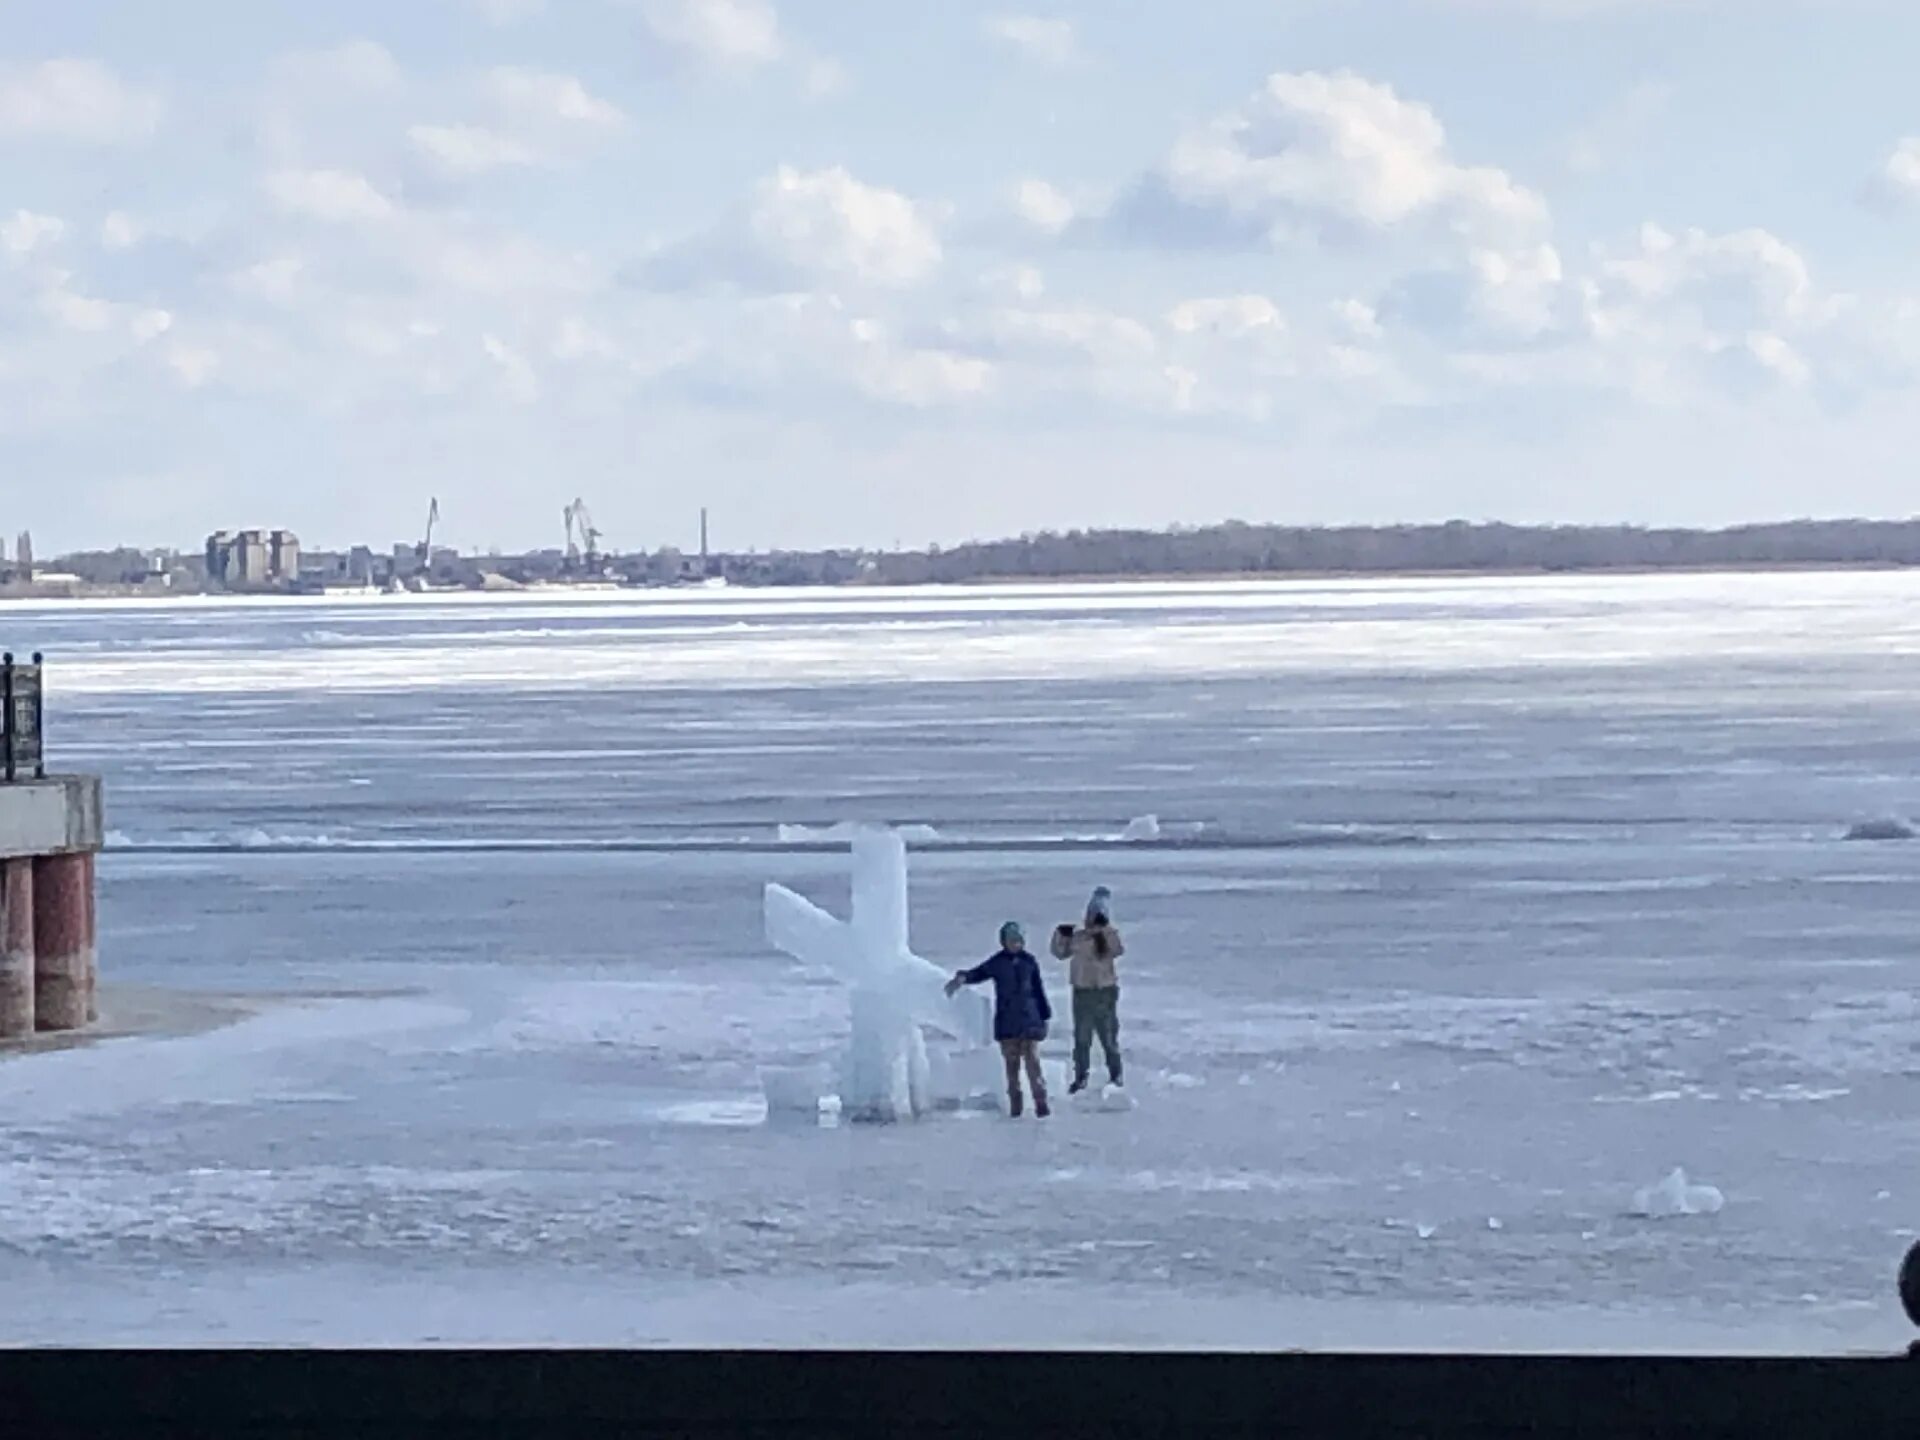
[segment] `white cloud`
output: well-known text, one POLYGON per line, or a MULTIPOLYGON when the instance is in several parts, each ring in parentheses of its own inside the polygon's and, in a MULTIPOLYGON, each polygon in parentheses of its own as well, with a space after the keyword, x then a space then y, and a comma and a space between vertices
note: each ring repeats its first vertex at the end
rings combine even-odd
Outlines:
POLYGON ((123 251, 131 248, 138 243, 141 237, 141 229, 132 218, 123 211, 113 211, 103 219, 100 234, 100 243, 103 249, 110 251, 123 251))
POLYGON ((643 11, 648 26, 661 41, 714 68, 752 71, 780 60, 786 52, 776 10, 764 0, 647 0, 643 11))
POLYGON ((1070 197, 1044 180, 1029 178, 1018 183, 1014 195, 1014 206, 1021 219, 1033 227, 1049 235, 1060 235, 1072 224, 1078 213, 1076 205, 1070 197))
POLYGON ((443 170, 460 175, 475 175, 501 168, 538 164, 541 157, 535 149, 522 141, 479 126, 463 125, 444 126, 415 125, 407 132, 414 146, 443 170))
POLYGON ((1743 333, 1757 325, 1791 324, 1819 318, 1820 307, 1807 262, 1791 245, 1765 230, 1753 229, 1717 236, 1694 228, 1676 234, 1652 223, 1642 227, 1633 246, 1623 251, 1598 250, 1598 279, 1591 287, 1597 327, 1603 334, 1653 313, 1684 314, 1701 329, 1718 333, 1743 333))
POLYGON ((802 73, 801 92, 808 99, 818 100, 837 94, 846 87, 847 79, 845 67, 838 61, 829 57, 816 57, 805 62, 802 73))
POLYGON ((546 0, 466 0, 470 7, 488 23, 497 26, 507 26, 540 16, 546 12, 546 0))
POLYGON ((104 333, 112 327, 115 317, 115 307, 107 301, 85 296, 68 289, 64 277, 41 296, 42 309, 59 324, 68 330, 88 334, 104 333))
POLYGON ((1044 275, 1036 266, 1020 264, 993 267, 978 276, 974 289, 975 293, 997 303, 1012 300, 1031 302, 1045 295, 1046 287, 1044 275))
POLYGON ((1920 201, 1920 136, 1903 139, 1886 161, 1878 178, 1880 188, 1891 198, 1902 201, 1920 201))
POLYGON ((528 121, 581 126, 600 129, 615 129, 624 125, 627 116, 616 106, 592 94, 580 80, 570 75, 513 67, 497 67, 486 74, 484 88, 493 101, 507 112, 528 121))
POLYGON ((576 316, 568 316, 562 322, 549 350, 553 358, 568 362, 587 360, 612 360, 620 357, 621 349, 615 341, 598 329, 576 316))
POLYGON ((989 35, 1011 48, 1028 60, 1048 66, 1063 67, 1074 63, 1081 57, 1074 27, 1069 21, 1024 15, 1005 15, 987 18, 983 23, 989 35))
POLYGON ((89 59, 56 59, 29 66, 0 66, 0 137, 47 137, 97 144, 129 143, 149 138, 158 127, 164 108, 158 93, 125 83, 111 67, 89 59))
POLYGON ((1744 344, 1748 353, 1761 367, 1793 388, 1803 388, 1810 384, 1813 376, 1811 367, 1789 342, 1781 336, 1767 332, 1756 332, 1744 338, 1744 344))
POLYGON ((396 58, 384 46, 369 40, 356 40, 326 49, 295 52, 282 57, 275 67, 281 80, 337 91, 389 92, 399 88, 405 79, 396 58))
POLYGON ((1549 220, 1545 201, 1498 168, 1462 166, 1449 151, 1445 129, 1431 108, 1403 99, 1389 86, 1345 73, 1274 74, 1246 105, 1182 136, 1163 165, 1143 181, 1112 218, 1138 238, 1156 240, 1203 229, 1216 238, 1277 244, 1314 231, 1380 232, 1425 222, 1483 244, 1506 243, 1537 234, 1549 220))
POLYGON ((1510 251, 1476 250, 1469 257, 1468 264, 1473 280, 1471 303, 1475 318, 1495 333, 1530 339, 1555 329, 1562 320, 1566 277, 1560 253, 1550 243, 1510 251))
POLYGON ((149 343, 172 328, 173 316, 167 310, 150 308, 139 311, 129 320, 129 330, 135 340, 142 344, 149 343))
POLYGON ((266 178, 267 193, 282 211, 332 223, 357 223, 386 221, 397 214, 397 205, 363 176, 343 170, 323 169, 304 171, 278 171, 266 178))
POLYGON ((787 36, 775 6, 768 0, 638 0, 645 24, 657 43, 684 65, 716 76, 746 77, 775 72, 786 75, 802 98, 817 101, 838 93, 846 86, 846 71, 839 61, 787 36))
POLYGON ((942 260, 942 247, 931 216, 907 196, 893 190, 861 183, 841 167, 809 172, 784 166, 758 186, 748 223, 753 240, 762 252, 797 269, 885 286, 909 286, 930 274, 942 260))
POLYGON ((23 210, 17 210, 11 219, 0 220, 0 248, 17 258, 25 258, 43 247, 59 243, 66 230, 65 222, 56 217, 23 210))
POLYGON ((527 238, 511 232, 497 233, 433 230, 414 237, 409 260, 421 280, 446 285, 458 291, 487 296, 512 296, 524 302, 539 297, 576 297, 592 285, 589 263, 580 256, 555 253, 527 238))
POLYGON ((1205 333, 1232 338, 1240 338, 1261 333, 1278 333, 1285 329, 1285 321, 1277 306, 1267 297, 1253 293, 1233 296, 1192 299, 1175 306, 1167 315, 1167 324, 1176 332, 1189 335, 1205 333))
POLYGON ((1058 368, 1090 366, 1118 371, 1134 368, 1157 357, 1159 347, 1151 328, 1129 316, 1090 306, 1000 306, 985 312, 948 319, 935 332, 942 346, 950 350, 996 361, 1058 368))
POLYGON ((1349 298, 1335 303, 1330 310, 1336 328, 1351 338, 1366 340, 1377 340, 1383 335, 1376 308, 1361 300, 1349 298))
POLYGON ((306 267, 305 262, 297 256, 282 256, 256 263, 231 277, 231 283, 238 292, 249 297, 282 303, 291 298, 306 267))
POLYGON ((985 393, 993 382, 993 367, 981 359, 934 350, 897 349, 876 329, 866 329, 856 324, 854 334, 860 348, 854 373, 861 390, 874 397, 918 408, 962 401, 985 393))
POLYGON ((501 370, 503 389, 516 403, 529 404, 538 399, 540 391, 539 381, 533 367, 520 353, 494 335, 487 334, 482 337, 482 347, 485 354, 501 370))
POLYGON ((1756 381, 1804 389, 1822 379, 1822 367, 1830 361, 1843 369, 1860 346, 1844 327, 1850 308, 1843 299, 1820 293, 1800 252, 1762 229, 1714 235, 1694 228, 1676 233, 1650 223, 1627 246, 1596 247, 1592 271, 1578 286, 1584 332, 1608 375, 1651 402, 1672 403, 1694 387, 1750 386, 1756 381))
POLYGON ((51 276, 40 297, 41 310, 59 326, 76 334, 100 336, 123 333, 137 344, 147 344, 171 328, 174 318, 168 311, 156 308, 123 306, 85 294, 73 288, 71 275, 61 273, 51 276))
POLYGON ((208 348, 186 345, 174 345, 167 350, 164 359, 166 365, 180 383, 188 389, 199 389, 210 381, 219 368, 219 358, 215 352, 208 348))
POLYGON ((775 404, 811 407, 829 397, 847 394, 913 410, 966 403, 993 389, 997 369, 985 359, 938 344, 904 341, 888 323, 872 316, 854 315, 836 295, 816 293, 790 293, 743 301, 726 331, 711 335, 694 355, 673 367, 707 392, 764 399, 775 404))

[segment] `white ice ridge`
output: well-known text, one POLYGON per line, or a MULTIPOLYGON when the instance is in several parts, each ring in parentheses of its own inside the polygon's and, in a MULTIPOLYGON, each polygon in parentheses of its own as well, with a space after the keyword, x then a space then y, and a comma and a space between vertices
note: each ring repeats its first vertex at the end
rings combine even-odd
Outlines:
POLYGON ((934 1108, 937 1099, 922 1025, 958 1040, 972 1060, 988 1056, 991 1042, 991 1004, 983 993, 964 990, 949 999, 944 993, 945 972, 913 953, 909 946, 907 854, 902 836, 884 828, 863 828, 852 835, 852 915, 845 923, 784 886, 768 883, 764 896, 765 932, 770 945, 807 965, 829 970, 850 990, 851 1034, 840 1072, 841 1114, 849 1120, 886 1122, 924 1115, 934 1108))
POLYGON ((1660 1184, 1642 1189, 1635 1194, 1633 1210, 1636 1215, 1648 1218, 1672 1218, 1685 1216, 1718 1214, 1724 1205, 1724 1196, 1714 1186, 1690 1184, 1683 1169, 1676 1168, 1660 1184))
MULTIPOLYGON (((804 825, 780 824, 777 829, 779 844, 791 844, 843 843, 850 841, 865 828, 857 823, 843 821, 824 827, 812 827, 804 825)), ((938 842, 942 837, 935 828, 925 825, 898 827, 896 831, 903 839, 925 844, 938 842)))

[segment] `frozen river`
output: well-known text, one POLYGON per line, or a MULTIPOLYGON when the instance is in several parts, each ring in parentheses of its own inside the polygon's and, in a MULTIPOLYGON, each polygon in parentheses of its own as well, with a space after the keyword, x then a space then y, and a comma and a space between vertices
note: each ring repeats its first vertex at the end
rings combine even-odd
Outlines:
POLYGON ((1863 574, 466 599, 0 608, 0 643, 49 652, 54 757, 106 775, 114 849, 100 870, 105 984, 262 999, 251 1019, 206 1033, 136 1037, 0 1065, 0 1341, 410 1341, 1890 1349, 1906 1342, 1891 1277, 1920 1225, 1920 843, 1845 843, 1854 821, 1920 811, 1920 576, 1863 574), (846 860, 797 831, 853 818, 933 827, 913 858, 915 948, 944 966, 980 959, 1009 915, 1040 931, 1109 884, 1128 940, 1123 1011, 1137 1111, 792 1132, 762 1125, 758 1068, 832 1056, 844 1035, 845 997, 764 946, 759 891, 776 879, 845 910, 846 860), (1720 1214, 1656 1221, 1628 1214, 1635 1192, 1678 1166, 1725 1192, 1720 1214), (1161 839, 1120 843, 1129 820, 1152 815, 1161 839))

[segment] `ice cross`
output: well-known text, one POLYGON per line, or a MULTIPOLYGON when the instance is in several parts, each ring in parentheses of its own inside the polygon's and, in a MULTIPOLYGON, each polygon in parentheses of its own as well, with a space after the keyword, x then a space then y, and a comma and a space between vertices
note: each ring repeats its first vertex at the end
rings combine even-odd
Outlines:
POLYGON ((782 885, 767 884, 764 896, 765 932, 770 945, 806 964, 830 970, 850 991, 851 1033, 839 1080, 842 1116, 855 1121, 884 1122, 924 1115, 932 1106, 929 1060, 921 1027, 927 1025, 971 1046, 990 1042, 990 1006, 982 994, 965 991, 949 999, 942 992, 946 974, 909 948, 907 856, 903 839, 890 829, 857 830, 852 841, 852 899, 850 919, 843 922, 782 885))

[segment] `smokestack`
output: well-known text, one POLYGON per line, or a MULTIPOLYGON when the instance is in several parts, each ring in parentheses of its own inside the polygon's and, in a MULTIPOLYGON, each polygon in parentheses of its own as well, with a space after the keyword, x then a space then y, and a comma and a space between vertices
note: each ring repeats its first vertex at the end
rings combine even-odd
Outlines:
POLYGON ((708 509, 702 506, 700 514, 700 553, 703 561, 708 558, 708 509))

